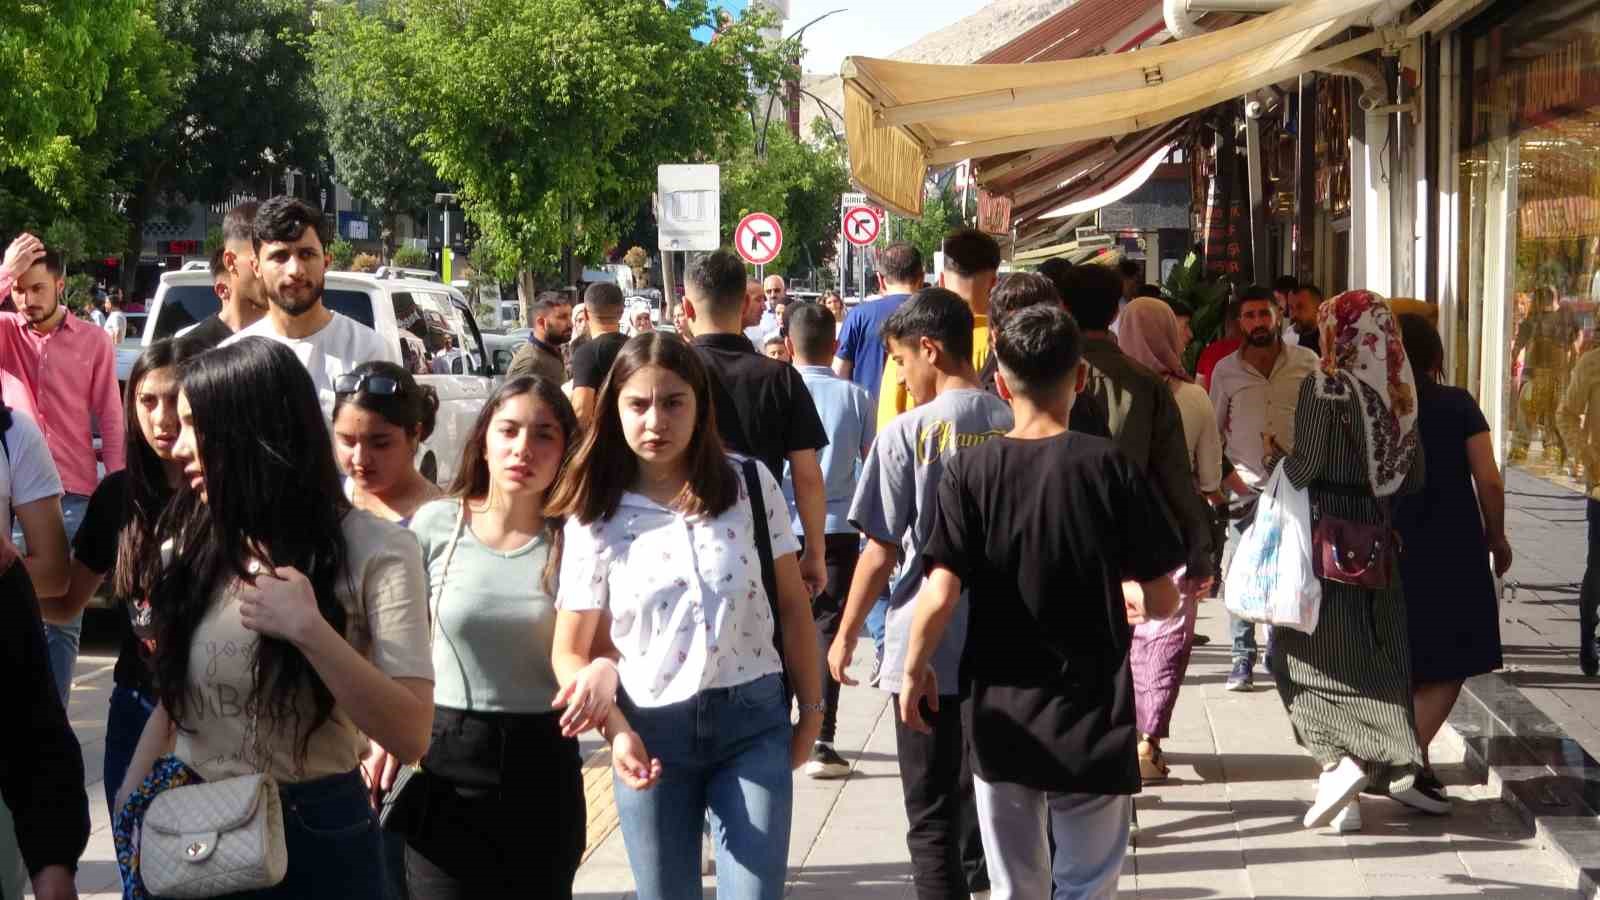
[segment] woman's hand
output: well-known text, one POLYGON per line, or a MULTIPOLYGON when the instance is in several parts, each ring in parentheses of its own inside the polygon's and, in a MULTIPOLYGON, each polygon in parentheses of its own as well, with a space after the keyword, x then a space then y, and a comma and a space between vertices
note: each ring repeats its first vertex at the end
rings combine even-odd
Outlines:
POLYGON ((553 701, 554 708, 565 710, 560 721, 563 737, 573 737, 604 724, 615 703, 619 677, 615 664, 608 658, 597 658, 590 662, 559 690, 553 701))
POLYGON ((302 647, 319 626, 326 626, 310 581, 294 567, 277 567, 258 573, 252 583, 241 584, 238 588, 240 615, 245 627, 266 636, 287 641, 302 647))
POLYGON ((611 740, 613 770, 629 788, 640 791, 649 789, 659 780, 662 770, 662 761, 650 757, 640 735, 629 729, 620 730, 611 740))
POLYGON ((819 710, 801 711, 798 723, 794 726, 791 741, 791 770, 798 769, 807 762, 821 731, 824 713, 819 710))
POLYGON ((387 793, 392 789, 401 765, 399 759, 376 743, 369 741, 369 751, 361 764, 362 776, 369 789, 369 799, 374 811, 380 808, 387 793))

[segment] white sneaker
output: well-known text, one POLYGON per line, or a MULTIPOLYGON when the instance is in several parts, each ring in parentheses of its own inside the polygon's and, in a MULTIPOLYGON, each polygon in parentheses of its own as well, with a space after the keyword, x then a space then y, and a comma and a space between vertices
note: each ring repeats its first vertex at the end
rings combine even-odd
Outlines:
POLYGON ((1327 824, 1368 784, 1368 778, 1354 759, 1347 756, 1333 769, 1325 772, 1319 777, 1317 796, 1303 820, 1304 827, 1317 828, 1327 824))
POLYGON ((1361 831, 1363 826, 1359 802, 1359 797, 1350 800, 1330 822, 1330 828, 1339 833, 1353 833, 1361 831))

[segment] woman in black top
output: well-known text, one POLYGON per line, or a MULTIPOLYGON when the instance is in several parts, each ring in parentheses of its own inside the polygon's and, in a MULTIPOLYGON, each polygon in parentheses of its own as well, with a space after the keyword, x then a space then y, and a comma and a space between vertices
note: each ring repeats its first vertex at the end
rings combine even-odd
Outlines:
POLYGON ((156 700, 148 663, 149 585, 141 583, 146 568, 136 561, 158 551, 160 541, 155 535, 155 525, 183 474, 172 454, 180 429, 176 410, 178 364, 195 352, 187 341, 162 340, 144 349, 130 372, 125 399, 126 468, 105 477, 91 497, 83 523, 74 540, 68 596, 80 610, 113 572, 112 598, 127 605, 131 627, 125 628, 114 673, 103 760, 103 784, 109 811, 115 816, 114 799, 156 700))
MULTIPOLYGON (((1423 754, 1453 707, 1465 678, 1499 669, 1503 662, 1494 576, 1503 575, 1512 565, 1512 552, 1504 531, 1504 485, 1494 454, 1489 427, 1474 398, 1466 390, 1437 383, 1444 357, 1439 333, 1421 316, 1399 316, 1404 345, 1416 376, 1419 426, 1427 476, 1422 492, 1398 500, 1393 518, 1401 539, 1400 570, 1406 602, 1416 725, 1423 754)), ((1429 770, 1422 777, 1436 784, 1429 770)))

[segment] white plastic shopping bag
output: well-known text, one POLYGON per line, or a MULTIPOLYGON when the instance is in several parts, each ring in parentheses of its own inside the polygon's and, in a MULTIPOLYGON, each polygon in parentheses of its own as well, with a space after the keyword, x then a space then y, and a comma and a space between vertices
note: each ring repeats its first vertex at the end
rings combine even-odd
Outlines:
POLYGON ((1259 497, 1254 520, 1241 537, 1225 577, 1225 605, 1232 614, 1245 620, 1290 628, 1310 634, 1315 630, 1320 610, 1321 584, 1313 569, 1309 496, 1304 489, 1296 488, 1286 477, 1281 462, 1271 475, 1259 497))

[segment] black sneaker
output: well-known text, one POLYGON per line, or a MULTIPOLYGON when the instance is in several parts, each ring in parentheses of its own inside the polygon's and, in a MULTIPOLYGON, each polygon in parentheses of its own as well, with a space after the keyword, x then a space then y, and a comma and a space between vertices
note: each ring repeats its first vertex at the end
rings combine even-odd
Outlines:
POLYGON ((1253 690, 1253 664, 1250 660, 1242 658, 1234 661, 1232 669, 1226 683, 1226 690, 1240 692, 1248 692, 1253 690))
POLYGON ((815 743, 808 761, 804 767, 804 774, 814 779, 832 779, 846 777, 850 772, 850 765, 833 748, 830 743, 815 743))
POLYGON ((1420 788, 1426 789, 1431 793, 1443 795, 1445 791, 1445 787, 1434 771, 1430 766, 1424 766, 1415 777, 1415 784, 1420 788))
POLYGON ((1600 657, 1597 653, 1596 643, 1593 639, 1580 643, 1579 652, 1580 669, 1585 676, 1593 677, 1600 672, 1600 657))

